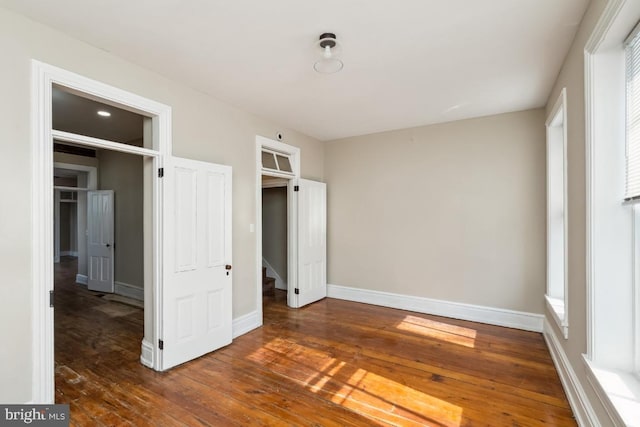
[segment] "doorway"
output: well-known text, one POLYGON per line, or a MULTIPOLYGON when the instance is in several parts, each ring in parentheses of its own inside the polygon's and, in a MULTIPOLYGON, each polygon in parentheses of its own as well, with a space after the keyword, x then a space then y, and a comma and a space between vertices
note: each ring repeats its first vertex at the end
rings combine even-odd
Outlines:
POLYGON ((288 201, 287 189, 288 179, 278 178, 262 175, 262 258, 263 280, 263 304, 273 302, 287 305, 288 277, 288 201))
POLYGON ((263 179, 269 182, 275 182, 274 186, 286 186, 287 220, 286 224, 287 246, 287 305, 292 308, 298 308, 327 297, 326 273, 326 187, 324 183, 300 178, 300 149, 296 147, 256 135, 256 267, 256 279, 257 301, 260 323, 263 323, 262 297, 263 287, 263 179))
POLYGON ((56 67, 32 60, 33 82, 32 98, 34 127, 32 180, 33 184, 32 199, 33 297, 33 353, 32 366, 33 400, 39 402, 54 402, 54 321, 52 308, 54 275, 53 262, 54 255, 53 210, 53 151, 54 139, 69 144, 110 150, 144 156, 144 208, 151 220, 144 223, 144 260, 145 281, 144 292, 144 337, 142 341, 140 359, 143 365, 160 370, 158 339, 160 335, 159 307, 160 297, 162 240, 157 237, 160 229, 161 185, 155 177, 163 162, 164 157, 171 153, 170 127, 171 111, 169 107, 56 67), (139 147, 88 136, 53 129, 51 125, 53 86, 65 87, 68 92, 79 94, 86 98, 103 101, 109 105, 149 117, 149 126, 144 129, 150 136, 150 147, 139 147))
MULTIPOLYGON (((73 392, 69 387, 69 375, 86 378, 104 369, 104 360, 109 357, 119 363, 111 368, 114 374, 140 363, 140 346, 144 332, 144 221, 151 222, 150 211, 144 212, 143 202, 145 198, 143 180, 145 156, 102 148, 94 148, 82 142, 71 144, 55 139, 53 149, 55 210, 56 214, 54 238, 58 262, 54 267, 55 314, 54 319, 55 348, 54 352, 56 403, 67 403, 73 392)), ((65 87, 53 85, 52 128, 58 132, 65 132, 74 139, 103 137, 105 142, 125 141, 125 145, 144 146, 144 124, 146 117, 67 92, 65 87), (123 117, 133 117, 131 124, 119 119, 123 117)))

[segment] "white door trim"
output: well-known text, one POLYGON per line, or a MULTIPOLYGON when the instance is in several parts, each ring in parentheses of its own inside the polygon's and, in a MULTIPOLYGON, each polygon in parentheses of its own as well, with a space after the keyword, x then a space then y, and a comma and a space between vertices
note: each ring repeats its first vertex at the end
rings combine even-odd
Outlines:
MULTIPOLYGON (((79 171, 80 172, 87 172, 87 181, 86 188, 54 186, 54 190, 82 191, 97 190, 97 168, 98 167, 59 162, 54 162, 54 168, 79 171)), ((86 284, 87 276, 79 273, 76 276, 76 283, 86 284)), ((77 233, 78 237, 85 235, 86 229, 81 229, 80 225, 80 221, 78 221, 77 233)), ((59 201, 57 199, 55 208, 57 211, 58 207, 57 205, 59 201)), ((55 240, 59 242, 58 235, 55 240)), ((77 247, 78 251, 80 251, 81 247, 77 247)), ((83 206, 86 209, 86 202, 83 206)), ((58 233, 57 228, 54 232, 58 233)), ((56 227, 60 226, 56 223, 56 227)), ((58 248, 55 249, 59 252, 58 248)), ((85 253, 86 251, 86 245, 85 248, 85 253)))
MULTIPOLYGON (((170 107, 111 86, 32 59, 31 73, 32 87, 31 95, 32 159, 32 230, 31 237, 32 259, 32 403, 54 403, 54 380, 53 311, 49 305, 49 294, 53 289, 53 225, 51 219, 53 215, 53 131, 51 127, 52 119, 52 85, 57 84, 126 109, 152 117, 153 135, 153 148, 158 154, 152 158, 154 168, 161 167, 163 156, 171 154, 171 111, 170 107)), ((150 298, 145 298, 145 318, 151 312, 152 329, 149 337, 146 333, 142 345, 142 361, 149 366, 159 370, 157 354, 157 339, 160 335, 160 303, 162 284, 160 257, 162 252, 160 182, 153 180, 153 281, 150 298)))
MULTIPOLYGON (((97 190, 97 167, 93 166, 89 166, 67 163, 58 162, 54 162, 53 167, 60 169, 73 170, 83 172, 87 172, 87 183, 86 188, 68 187, 74 191, 78 191, 97 190)), ((63 189, 63 187, 57 186, 56 189, 63 189)))
MULTIPOLYGON (((263 321, 262 302, 262 174, 286 179, 290 182, 300 178, 300 148, 256 135, 256 193, 255 197, 256 217, 255 230, 256 234, 256 302, 259 323, 256 327, 261 326, 263 321), (293 176, 262 171, 261 149, 264 148, 290 155, 293 176)), ((289 218, 287 222, 288 236, 288 290, 292 290, 296 287, 297 269, 296 251, 297 237, 297 229, 294 218, 294 201, 290 194, 287 198, 287 210, 289 218)), ((293 297, 295 296, 293 292, 288 292, 288 305, 293 306, 294 302, 293 297)))
POLYGON ((59 141, 80 144, 100 149, 106 149, 135 155, 139 155, 151 157, 157 157, 161 155, 159 151, 112 141, 57 130, 52 130, 51 134, 54 140, 59 141))

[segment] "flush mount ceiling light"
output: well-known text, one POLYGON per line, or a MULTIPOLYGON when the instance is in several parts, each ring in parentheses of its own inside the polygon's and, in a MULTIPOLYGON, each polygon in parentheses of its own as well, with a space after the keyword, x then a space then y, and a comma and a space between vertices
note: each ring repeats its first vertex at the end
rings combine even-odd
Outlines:
POLYGON ((97 112, 98 115, 104 117, 110 117, 111 115, 111 113, 103 110, 101 110, 97 112))
POLYGON ((340 46, 337 41, 335 34, 331 33, 324 33, 319 36, 317 44, 321 53, 321 59, 315 62, 314 67, 315 71, 325 74, 329 74, 339 72, 343 67, 343 63, 337 56, 340 50, 340 46))

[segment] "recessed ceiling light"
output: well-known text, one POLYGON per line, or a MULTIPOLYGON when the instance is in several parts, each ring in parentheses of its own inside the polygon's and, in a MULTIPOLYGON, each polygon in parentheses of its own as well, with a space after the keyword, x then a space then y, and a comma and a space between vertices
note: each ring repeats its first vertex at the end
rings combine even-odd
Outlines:
POLYGON ((103 117, 110 117, 111 115, 111 113, 103 110, 101 110, 97 112, 97 114, 103 117))

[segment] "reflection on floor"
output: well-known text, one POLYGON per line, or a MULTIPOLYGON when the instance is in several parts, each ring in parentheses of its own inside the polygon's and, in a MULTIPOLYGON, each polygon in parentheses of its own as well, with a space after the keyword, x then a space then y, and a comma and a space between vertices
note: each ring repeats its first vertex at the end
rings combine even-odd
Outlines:
POLYGON ((155 372, 139 364, 144 314, 141 309, 105 299, 75 283, 75 265, 65 260, 56 269, 56 402, 70 404, 72 425, 197 426, 296 425, 320 426, 422 425, 449 426, 489 425, 494 426, 576 426, 541 334, 533 333, 329 299, 298 310, 286 308, 286 293, 279 291, 264 300, 264 326, 235 340, 230 346, 164 373, 155 372))

